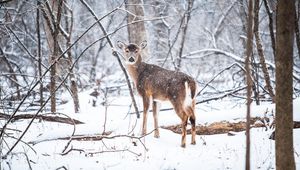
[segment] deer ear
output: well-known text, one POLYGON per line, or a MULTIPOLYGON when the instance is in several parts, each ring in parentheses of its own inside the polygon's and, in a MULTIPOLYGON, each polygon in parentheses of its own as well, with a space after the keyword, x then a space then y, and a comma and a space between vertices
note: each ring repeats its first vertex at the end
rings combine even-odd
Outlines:
POLYGON ((147 41, 145 40, 141 42, 140 47, 142 49, 144 49, 147 45, 147 41))
POLYGON ((122 41, 117 41, 117 44, 118 48, 123 49, 125 47, 125 43, 121 42, 122 41))

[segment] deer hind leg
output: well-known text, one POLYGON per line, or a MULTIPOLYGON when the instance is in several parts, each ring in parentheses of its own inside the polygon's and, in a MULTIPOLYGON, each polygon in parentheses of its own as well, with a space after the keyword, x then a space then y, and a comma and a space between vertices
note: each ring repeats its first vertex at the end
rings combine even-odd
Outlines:
POLYGON ((195 145, 196 143, 195 139, 196 133, 196 124, 195 126, 196 117, 194 112, 195 108, 194 110, 194 105, 186 107, 186 109, 185 110, 187 114, 188 112, 189 120, 190 122, 192 127, 191 128, 192 139, 191 140, 191 144, 195 145))
POLYGON ((158 126, 158 121, 157 117, 158 109, 157 102, 155 101, 154 100, 152 105, 153 107, 153 111, 154 125, 155 130, 154 135, 155 138, 159 138, 160 136, 158 126))
POLYGON ((196 133, 195 121, 196 119, 194 115, 189 118, 189 119, 192 126, 191 131, 192 135, 191 144, 195 145, 196 143, 195 137, 196 133))
POLYGON ((182 134, 181 147, 185 148, 186 144, 186 139, 187 129, 186 131, 188 116, 186 115, 185 114, 182 118, 182 134))
POLYGON ((145 135, 147 132, 147 115, 149 108, 149 98, 145 97, 143 97, 143 120, 142 131, 142 135, 145 135))
POLYGON ((179 100, 174 99, 170 99, 171 102, 174 108, 176 113, 181 119, 182 123, 181 122, 182 128, 182 132, 181 147, 185 147, 186 145, 186 134, 187 134, 186 130, 188 118, 188 116, 185 112, 184 108, 181 106, 183 106, 183 102, 182 104, 179 100))

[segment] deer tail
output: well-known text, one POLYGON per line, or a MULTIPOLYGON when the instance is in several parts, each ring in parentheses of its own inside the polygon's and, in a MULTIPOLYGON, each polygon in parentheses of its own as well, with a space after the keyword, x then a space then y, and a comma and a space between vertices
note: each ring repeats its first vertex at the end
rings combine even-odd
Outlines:
POLYGON ((195 81, 187 81, 184 83, 185 87, 185 106, 192 106, 195 98, 196 96, 195 97, 196 93, 196 85, 195 81))

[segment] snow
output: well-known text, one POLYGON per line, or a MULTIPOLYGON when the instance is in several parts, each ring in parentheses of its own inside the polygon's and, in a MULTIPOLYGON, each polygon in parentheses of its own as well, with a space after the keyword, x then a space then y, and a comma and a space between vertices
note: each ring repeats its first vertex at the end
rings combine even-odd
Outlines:
MULTIPOLYGON (((160 128, 160 138, 154 138, 154 132, 140 139, 127 137, 133 129, 135 138, 141 136, 141 125, 142 119, 137 120, 135 114, 127 114, 133 112, 133 108, 128 107, 131 103, 130 97, 126 96, 108 96, 107 101, 107 107, 100 104, 104 102, 101 97, 98 97, 97 106, 93 108, 89 90, 79 94, 81 113, 75 114, 73 110, 73 103, 71 99, 65 96, 64 98, 69 99, 68 103, 59 106, 59 112, 66 114, 85 123, 75 126, 75 135, 88 135, 101 134, 104 129, 105 116, 106 118, 105 131, 113 131, 109 136, 121 135, 112 139, 105 138, 100 141, 72 141, 66 150, 75 149, 79 151, 71 151, 65 155, 61 155, 69 140, 53 140, 62 137, 67 137, 72 135, 74 126, 60 123, 46 122, 39 122, 36 120, 22 141, 35 143, 30 145, 36 152, 32 151, 27 145, 19 144, 14 151, 14 153, 1 162, 1 169, 29 169, 25 153, 30 161, 31 169, 55 169, 64 167, 67 169, 110 169, 114 170, 123 169, 141 169, 146 170, 165 169, 169 170, 204 169, 208 170, 225 169, 244 169, 245 163, 245 132, 234 132, 235 136, 228 136, 227 134, 213 135, 196 135, 197 145, 190 145, 191 135, 187 135, 187 144, 186 148, 180 148, 181 135, 173 133, 174 132, 160 128)), ((196 123, 202 125, 224 120, 232 121, 245 120, 246 107, 242 104, 231 103, 225 100, 220 100, 214 102, 197 105, 196 110, 197 119, 196 123)), ((251 169, 275 169, 275 142, 268 138, 272 132, 270 129, 260 128, 253 128, 251 131, 251 169)), ((265 113, 267 117, 272 117, 275 108, 274 104, 262 103, 260 106, 252 105, 251 110, 252 117, 258 116, 263 117, 265 113)), ((159 125, 174 125, 180 123, 180 119, 176 115, 174 110, 159 112, 159 125)), ((299 157, 300 149, 300 129, 294 129, 294 140, 295 158, 297 169, 300 169, 300 161, 299 157)), ((294 120, 300 120, 300 98, 294 99, 294 120)), ((13 128, 24 129, 30 120, 18 121, 9 125, 9 128, 13 128)), ((152 131, 154 126, 153 123, 152 113, 149 113, 148 120, 148 132, 152 131)), ((136 96, 137 101, 139 108, 142 108, 142 103, 140 98, 136 96)), ((167 103, 163 103, 161 108, 167 108, 171 105, 167 103)), ((13 143, 14 139, 7 139, 6 142, 13 143)))

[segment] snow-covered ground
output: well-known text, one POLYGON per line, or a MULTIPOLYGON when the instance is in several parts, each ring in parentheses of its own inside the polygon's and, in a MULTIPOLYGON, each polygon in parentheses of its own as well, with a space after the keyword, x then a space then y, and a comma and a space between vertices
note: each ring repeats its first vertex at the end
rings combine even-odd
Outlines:
MULTIPOLYGON (((65 153, 72 148, 75 150, 69 152, 65 155, 61 155, 69 140, 51 140, 61 137, 66 137, 72 134, 74 127, 66 124, 49 122, 40 122, 36 120, 22 141, 35 143, 35 145, 30 144, 35 152, 24 144, 19 144, 12 155, 8 156, 7 160, 1 160, 1 169, 29 169, 28 160, 32 169, 103 169, 140 169, 147 170, 164 169, 171 170, 203 169, 207 170, 226 169, 244 169, 245 163, 245 132, 238 132, 233 137, 226 134, 214 135, 196 135, 197 145, 189 145, 191 136, 187 135, 187 148, 180 148, 181 136, 165 129, 160 129, 160 139, 155 138, 153 133, 139 140, 138 138, 129 138, 133 131, 135 137, 139 137, 141 133, 141 125, 142 119, 137 120, 135 114, 126 114, 133 111, 129 106, 131 102, 130 97, 108 97, 108 108, 101 105, 99 100, 97 106, 92 108, 91 99, 88 92, 83 92, 80 95, 81 114, 74 114, 71 100, 66 104, 59 106, 59 112, 66 114, 85 123, 86 124, 76 125, 75 131, 75 135, 88 135, 99 134, 103 133, 105 118, 106 117, 105 131, 113 131, 109 136, 116 136, 110 140, 109 138, 98 141, 72 141, 66 150, 65 153)), ((232 121, 245 120, 246 108, 244 104, 222 100, 213 102, 197 105, 197 124, 209 124, 213 122, 225 120, 232 121)), ((268 139, 273 130, 267 130, 264 128, 253 128, 251 131, 251 169, 275 169, 275 141, 268 139)), ((180 123, 180 119, 176 115, 173 110, 159 113, 159 125, 174 125, 180 123)), ((252 116, 259 116, 263 117, 266 112, 270 119, 274 111, 274 105, 270 104, 263 104, 259 106, 253 105, 251 111, 252 116)), ((300 129, 294 129, 294 141, 295 157, 297 169, 300 169, 300 129)), ((294 101, 294 120, 300 120, 300 100, 299 98, 294 101)), ((24 129, 30 120, 26 121, 18 121, 9 125, 9 128, 13 128, 24 129)), ((153 131, 153 121, 151 113, 149 113, 148 120, 148 132, 153 131)), ((136 97, 140 109, 142 105, 140 98, 136 97)), ((15 140, 6 138, 6 142, 10 143, 15 140)), ((171 105, 163 104, 161 108, 166 108, 171 105)), ((3 119, 0 123, 3 124, 3 119)))

